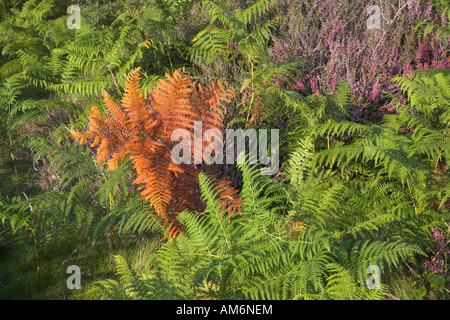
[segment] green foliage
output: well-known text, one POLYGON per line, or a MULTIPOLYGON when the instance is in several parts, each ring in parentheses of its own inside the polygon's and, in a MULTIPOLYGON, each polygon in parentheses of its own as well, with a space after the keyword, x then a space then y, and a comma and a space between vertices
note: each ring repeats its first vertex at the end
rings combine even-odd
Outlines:
MULTIPOLYGON (((365 299, 382 298, 385 287, 370 290, 365 286, 368 276, 366 270, 371 265, 376 265, 386 271, 394 271, 408 255, 422 253, 421 249, 416 245, 403 242, 347 240, 335 241, 326 230, 319 231, 309 228, 296 239, 290 236, 288 230, 289 219, 281 213, 283 193, 279 183, 271 182, 258 175, 255 169, 246 164, 241 166, 244 178, 243 195, 244 199, 240 213, 229 215, 218 206, 218 195, 211 186, 213 181, 205 175, 200 175, 200 184, 207 206, 205 212, 184 212, 178 216, 186 232, 175 239, 171 239, 150 259, 145 272, 139 277, 122 258, 116 257, 120 282, 102 281, 95 284, 101 287, 105 297, 155 298, 153 283, 148 279, 158 279, 164 287, 168 284, 174 291, 167 298, 197 298, 236 299, 242 298, 259 299, 294 299, 307 298, 330 299, 365 299)), ((327 199, 321 199, 316 206, 321 207, 327 199)))
POLYGON ((271 98, 266 93, 266 89, 275 87, 277 81, 288 81, 293 79, 293 74, 303 63, 303 59, 282 64, 274 65, 269 55, 268 48, 271 31, 275 29, 277 23, 276 19, 261 19, 277 1, 271 0, 261 0, 245 9, 236 9, 233 13, 212 1, 203 1, 204 5, 209 6, 210 23, 206 28, 199 32, 192 41, 195 42, 190 49, 192 61, 197 65, 212 65, 218 60, 225 64, 236 63, 245 71, 249 72, 249 77, 245 78, 239 89, 240 93, 245 90, 249 91, 249 101, 244 100, 240 103, 243 112, 247 113, 246 119, 233 119, 233 122, 244 122, 248 123, 251 115, 255 118, 253 122, 260 122, 261 109, 269 105, 262 106, 258 101, 263 101, 271 98))
MULTIPOLYGON (((14 122, 21 125, 28 122, 42 121, 49 112, 56 111, 65 115, 65 119, 60 123, 61 127, 83 115, 82 105, 89 106, 100 101, 104 90, 115 90, 120 95, 119 87, 123 87, 124 75, 142 58, 147 39, 136 29, 137 19, 133 18, 122 21, 122 16, 116 18, 107 28, 99 29, 85 23, 80 30, 67 28, 65 18, 48 20, 48 16, 52 13, 54 0, 48 0, 37 3, 29 0, 20 10, 12 9, 12 15, 0 23, 0 39, 7 44, 3 48, 2 54, 9 57, 9 61, 0 67, 0 109, 14 122)), ((149 81, 156 81, 155 77, 149 81)))
POLYGON ((450 20, 450 6, 447 0, 436 0, 434 2, 435 6, 442 9, 441 13, 441 17, 443 21, 447 21, 448 28, 444 26, 433 23, 423 21, 416 26, 416 30, 421 27, 425 25, 424 32, 425 35, 432 32, 436 34, 436 39, 442 39, 447 45, 448 38, 450 34, 450 26, 448 23, 450 20))
MULTIPOLYGON (((432 69, 414 72, 412 76, 392 79, 406 99, 396 103, 396 113, 386 114, 380 123, 352 122, 350 110, 355 99, 349 83, 337 83, 335 93, 305 96, 295 91, 282 89, 307 62, 303 60, 278 63, 270 53, 272 35, 279 25, 273 8, 279 4, 276 0, 244 1, 155 0, 83 1, 82 27, 78 30, 67 29, 63 0, 5 1, 0 13, 0 147, 0 285, 9 277, 21 280, 15 285, 10 280, 3 297, 15 297, 14 289, 26 291, 24 283, 32 279, 35 286, 32 296, 95 299, 301 299, 349 300, 370 299, 448 299, 448 277, 427 271, 422 262, 433 245, 432 229, 448 230, 449 220, 448 200, 450 196, 449 177, 450 72, 446 69, 432 69), (187 210, 176 217, 184 232, 175 238, 168 237, 167 221, 157 216, 132 183, 135 173, 128 158, 112 173, 95 161, 96 149, 87 145, 74 147, 70 130, 87 126, 86 115, 93 106, 100 106, 103 90, 120 101, 126 72, 139 65, 144 75, 143 91, 146 96, 165 73, 184 66, 196 72, 198 82, 226 78, 239 94, 237 102, 229 106, 227 126, 280 128, 280 172, 274 177, 260 175, 258 168, 246 162, 224 173, 235 177, 242 203, 231 213, 214 186, 216 181, 204 172, 198 178, 205 210, 192 212, 187 210), (92 274, 80 294, 69 293, 55 278, 50 270, 60 270, 68 260, 76 260, 92 274), (381 270, 380 287, 369 289, 371 265, 381 270), (44 281, 57 293, 41 293, 40 287, 44 281), (8 267, 22 250, 24 254, 17 266, 8 267)), ((447 28, 428 25, 425 30, 445 39, 448 35, 447 28)))
MULTIPOLYGON (((444 229, 449 217, 441 218, 440 207, 444 205, 448 198, 448 169, 432 171, 439 166, 448 167, 448 128, 446 116, 448 112, 448 97, 447 78, 442 74, 432 70, 418 79, 397 79, 407 93, 412 105, 398 106, 398 114, 386 115, 384 124, 360 124, 323 118, 324 111, 318 109, 312 117, 304 107, 301 116, 291 125, 299 129, 291 132, 289 139, 299 141, 287 149, 290 158, 285 164, 285 171, 289 180, 300 193, 292 201, 296 206, 298 199, 311 199, 311 206, 299 206, 299 213, 322 230, 334 230, 336 238, 347 235, 386 239, 396 233, 401 232, 399 238, 423 241, 431 228, 438 225, 444 229), (311 197, 315 194, 325 201, 322 208, 317 208, 311 197), (307 118, 309 126, 305 127, 303 118, 307 118)), ((299 100, 295 103, 300 107, 303 103, 299 100)), ((331 109, 332 105, 325 109, 331 109)))

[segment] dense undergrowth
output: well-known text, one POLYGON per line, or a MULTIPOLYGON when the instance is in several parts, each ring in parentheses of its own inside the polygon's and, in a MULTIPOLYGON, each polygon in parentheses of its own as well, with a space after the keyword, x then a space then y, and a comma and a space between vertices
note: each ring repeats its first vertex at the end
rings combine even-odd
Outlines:
POLYGON ((259 0, 157 0, 77 1, 81 9, 81 29, 68 29, 66 8, 74 3, 63 0, 6 0, 0 8, 0 299, 449 299, 450 287, 448 261, 450 254, 449 184, 450 86, 449 6, 446 1, 401 0, 390 3, 375 1, 382 11, 381 29, 368 29, 366 22, 370 14, 364 1, 332 0, 323 1, 259 0), (234 153, 234 164, 177 165, 171 161, 172 132, 183 128, 193 137, 194 121, 202 119, 205 129, 279 129, 279 171, 272 175, 261 174, 262 165, 234 153), (76 265, 81 269, 81 290, 67 289, 67 266, 76 265), (374 281, 373 268, 379 270, 379 281, 374 281))

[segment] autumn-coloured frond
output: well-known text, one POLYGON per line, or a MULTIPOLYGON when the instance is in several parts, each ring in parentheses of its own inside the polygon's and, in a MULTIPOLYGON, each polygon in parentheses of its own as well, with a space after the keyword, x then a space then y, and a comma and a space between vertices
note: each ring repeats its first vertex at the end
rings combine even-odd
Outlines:
MULTIPOLYGON (((219 82, 207 88, 194 84, 184 69, 175 71, 173 76, 166 74, 166 80, 161 80, 147 101, 140 89, 140 68, 132 70, 127 76, 125 92, 120 104, 116 103, 108 93, 104 92, 104 102, 107 115, 103 114, 98 107, 93 107, 89 116, 89 129, 83 133, 72 131, 73 137, 81 144, 89 143, 91 147, 98 147, 96 156, 99 163, 107 162, 108 170, 115 170, 129 155, 137 176, 133 183, 138 185, 143 199, 149 201, 159 216, 169 220, 169 232, 173 237, 179 233, 174 217, 183 210, 200 210, 205 207, 200 198, 198 183, 199 170, 189 165, 173 163, 171 153, 173 147, 172 134, 177 129, 187 130, 194 142, 194 121, 202 121, 203 127, 202 133, 209 129, 221 130, 226 109, 223 103, 228 102, 234 97, 234 92, 223 87, 219 82)), ((224 201, 224 207, 234 202, 239 203, 239 198, 236 191, 229 186, 225 180, 219 182, 220 193, 232 202, 224 201)), ((195 151, 192 147, 192 157, 195 151)))
POLYGON ((221 179, 218 183, 217 189, 219 190, 219 194, 220 198, 219 202, 222 206, 221 205, 221 210, 225 210, 229 213, 233 212, 237 210, 240 212, 240 208, 242 204, 242 200, 239 195, 236 189, 235 189, 230 186, 231 182, 227 180, 221 179))
POLYGON ((161 138, 167 141, 171 141, 172 132, 177 129, 184 129, 189 131, 193 130, 194 121, 199 119, 197 114, 194 109, 191 102, 191 97, 193 93, 193 83, 183 71, 175 71, 173 77, 167 74, 166 73, 167 80, 160 80, 157 89, 152 92, 151 98, 152 102, 151 105, 162 121, 162 130, 163 130, 161 138))
MULTIPOLYGON (((199 119, 202 123, 202 136, 207 130, 214 129, 221 129, 223 125, 223 121, 226 111, 224 104, 224 102, 229 102, 234 96, 234 92, 227 90, 218 81, 217 86, 212 83, 209 88, 203 88, 199 83, 198 88, 199 89, 194 91, 193 96, 193 104, 196 111, 199 115, 199 119)), ((202 150, 211 142, 206 139, 203 139, 202 150)), ((215 135, 213 139, 218 139, 215 135)))

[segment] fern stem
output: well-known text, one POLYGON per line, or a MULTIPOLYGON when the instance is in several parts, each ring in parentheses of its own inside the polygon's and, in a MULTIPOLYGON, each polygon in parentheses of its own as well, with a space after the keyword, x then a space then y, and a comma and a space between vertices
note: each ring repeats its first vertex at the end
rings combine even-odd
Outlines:
POLYGON ((174 73, 174 69, 172 63, 170 52, 170 35, 168 38, 168 55, 169 61, 171 68, 172 75, 174 73))
POLYGON ((37 242, 35 230, 33 227, 32 230, 34 241, 34 245, 36 258, 37 268, 38 273, 40 273, 39 258, 37 244, 37 242))
POLYGON ((206 255, 202 253, 190 252, 186 252, 188 253, 184 253, 187 255, 202 256, 208 256, 214 258, 223 258, 222 256, 211 254, 213 253, 208 252, 208 254, 206 255))
MULTIPOLYGON (((117 89, 118 94, 122 97, 122 95, 120 91, 120 88, 115 78, 110 66, 110 62, 109 64, 107 60, 106 67, 107 66, 111 76, 111 78, 113 82, 117 89)), ((99 46, 101 51, 103 55, 103 57, 105 57, 105 53, 102 46, 100 44, 99 46)), ((104 59, 106 60, 108 59, 104 59)), ((87 71, 87 68, 86 69, 87 71)), ((85 75, 86 77, 86 74, 85 75)))
MULTIPOLYGON (((113 224, 110 228, 111 236, 111 240, 113 244, 114 241, 114 227, 113 224)), ((110 191, 109 195, 110 203, 110 211, 112 211, 113 203, 112 193, 110 191)))
MULTIPOLYGON (((437 169, 439 161, 442 154, 442 152, 444 147, 443 145, 439 152, 439 155, 436 162, 435 166, 437 169)), ((444 146, 446 142, 448 138, 445 138, 444 142, 444 146)))
POLYGON ((422 211, 426 208, 429 203, 426 203, 420 210, 417 214, 417 219, 418 217, 422 211))
MULTIPOLYGON (((315 138, 313 133, 312 135, 312 139, 313 149, 313 153, 315 153, 315 138)), ((306 117, 308 122, 308 126, 311 127, 311 125, 312 125, 310 120, 307 114, 305 112, 305 117, 306 117)))
MULTIPOLYGON (((110 227, 110 232, 107 233, 107 238, 108 246, 111 259, 113 256, 113 249, 112 245, 114 237, 113 234, 113 226, 110 227)), ((112 194, 110 191, 109 196, 109 201, 110 211, 112 211, 113 203, 112 194)))
POLYGON ((18 173, 15 161, 15 159, 14 155, 12 151, 13 149, 12 140, 11 136, 9 136, 10 140, 11 155, 11 159, 12 158, 15 171, 16 178, 18 178, 18 173))
MULTIPOLYGON (((251 110, 254 99, 255 93, 255 91, 252 84, 252 95, 250 103, 247 117, 246 122, 246 128, 248 127, 248 123, 250 114, 251 114, 251 110)), ((252 60, 250 60, 251 66, 251 75, 252 83, 253 85, 254 73, 254 65, 252 60)))

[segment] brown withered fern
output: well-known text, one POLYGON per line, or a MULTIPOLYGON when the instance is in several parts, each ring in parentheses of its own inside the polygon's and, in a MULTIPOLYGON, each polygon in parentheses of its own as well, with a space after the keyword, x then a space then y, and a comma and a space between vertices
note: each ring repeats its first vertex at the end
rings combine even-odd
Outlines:
MULTIPOLYGON (((184 69, 175 71, 172 76, 166 74, 167 80, 160 80, 156 89, 145 99, 139 85, 140 77, 140 68, 135 68, 126 77, 126 88, 120 105, 115 102, 108 93, 104 91, 104 103, 108 115, 103 114, 97 107, 93 107, 89 116, 89 129, 83 133, 72 130, 73 137, 81 144, 90 143, 90 147, 98 147, 96 158, 99 164, 106 161, 109 171, 115 170, 121 162, 130 156, 137 177, 132 183, 138 185, 143 199, 149 201, 158 215, 167 220, 170 236, 176 236, 180 231, 175 216, 185 209, 201 211, 205 209, 200 197, 198 175, 205 166, 195 166, 187 164, 176 164, 172 161, 171 152, 175 144, 172 140, 172 133, 177 129, 183 129, 190 133, 192 141, 194 141, 194 121, 202 121, 202 131, 210 129, 222 129, 224 115, 226 111, 224 104, 234 97, 234 92, 223 87, 220 82, 205 88, 192 82, 184 69)), ((241 202, 236 190, 230 187, 228 181, 218 179, 217 190, 224 197, 223 206, 232 210, 241 202)), ((192 158, 196 151, 192 143, 192 158)), ((202 148, 209 142, 203 141, 202 148)))

